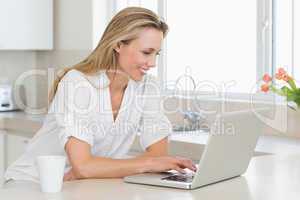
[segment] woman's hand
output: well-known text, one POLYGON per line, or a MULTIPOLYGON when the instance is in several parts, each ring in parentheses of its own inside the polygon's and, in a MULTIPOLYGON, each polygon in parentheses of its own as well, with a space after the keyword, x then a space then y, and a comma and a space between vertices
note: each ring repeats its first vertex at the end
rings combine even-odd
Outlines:
POLYGON ((63 181, 72 181, 77 179, 74 174, 72 168, 64 175, 63 181))
MULTIPOLYGON (((147 157, 143 157, 137 158, 140 168, 137 173, 154 172, 165 172, 171 170, 175 170, 181 173, 186 173, 185 168, 187 168, 193 171, 196 171, 197 169, 195 164, 193 164, 192 160, 180 157, 162 156, 145 156, 147 157)), ((71 168, 64 176, 63 181, 71 181, 76 180, 79 178, 75 176, 75 174, 71 168)), ((137 165, 136 168, 137 170, 137 165)))
POLYGON ((192 160, 180 157, 177 157, 165 156, 163 157, 146 157, 142 158, 145 159, 145 169, 141 172, 163 172, 171 170, 175 170, 181 173, 185 173, 186 171, 183 169, 187 168, 195 172, 197 169, 196 165, 194 164, 192 160))

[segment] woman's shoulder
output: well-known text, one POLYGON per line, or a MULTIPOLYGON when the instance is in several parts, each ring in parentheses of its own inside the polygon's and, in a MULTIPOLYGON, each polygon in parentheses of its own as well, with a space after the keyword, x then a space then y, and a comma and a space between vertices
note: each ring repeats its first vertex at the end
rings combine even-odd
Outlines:
POLYGON ((75 69, 72 69, 66 73, 61 80, 61 81, 66 82, 71 82, 75 81, 73 82, 82 81, 86 81, 85 75, 81 72, 75 69))
POLYGON ((80 71, 75 69, 72 69, 66 73, 62 80, 62 82, 71 82, 74 84, 78 85, 87 86, 100 89, 101 88, 106 88, 109 84, 109 80, 105 74, 105 72, 101 71, 96 73, 87 75, 80 71))

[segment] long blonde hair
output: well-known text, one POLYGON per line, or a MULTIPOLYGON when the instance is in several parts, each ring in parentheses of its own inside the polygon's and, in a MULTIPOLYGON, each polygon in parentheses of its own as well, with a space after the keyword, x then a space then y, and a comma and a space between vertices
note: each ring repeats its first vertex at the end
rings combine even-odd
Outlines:
POLYGON ((100 71, 105 70, 117 70, 117 55, 114 49, 122 42, 126 44, 135 39, 136 39, 138 31, 142 28, 152 27, 163 32, 164 38, 168 31, 168 25, 164 22, 153 12, 151 10, 139 7, 127 7, 119 12, 115 15, 107 26, 97 46, 89 56, 85 59, 79 63, 71 67, 63 68, 61 72, 57 77, 54 82, 49 94, 49 104, 53 99, 58 87, 59 83, 66 73, 73 69, 75 69, 85 74, 89 75, 94 74, 100 71))

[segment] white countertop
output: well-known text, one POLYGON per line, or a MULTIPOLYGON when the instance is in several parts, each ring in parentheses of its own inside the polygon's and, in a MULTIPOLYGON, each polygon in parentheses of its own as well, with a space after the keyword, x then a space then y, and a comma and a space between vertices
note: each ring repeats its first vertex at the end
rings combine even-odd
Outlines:
POLYGON ((9 130, 9 131, 18 132, 22 134, 26 137, 31 137, 39 130, 42 125, 45 115, 41 114, 40 115, 32 114, 28 114, 22 111, 13 111, 11 112, 0 112, 0 129, 9 130))
POLYGON ((192 200, 196 199, 205 200, 223 199, 230 200, 298 200, 300 196, 300 155, 270 155, 266 156, 261 156, 253 158, 247 171, 243 176, 189 191, 179 189, 167 188, 152 186, 125 183, 120 179, 99 179, 83 180, 64 183, 62 192, 53 194, 48 194, 40 192, 39 185, 34 183, 12 187, 7 187, 0 190, 0 199, 7 200, 17 200, 21 199, 40 200, 44 199, 67 200, 85 199, 89 200, 110 199, 134 200, 151 199, 186 200, 192 200))
POLYGON ((19 110, 20 111, 12 111, 0 112, 0 119, 20 119, 24 120, 35 121, 41 123, 43 122, 45 115, 46 114, 28 114, 23 111, 19 110))

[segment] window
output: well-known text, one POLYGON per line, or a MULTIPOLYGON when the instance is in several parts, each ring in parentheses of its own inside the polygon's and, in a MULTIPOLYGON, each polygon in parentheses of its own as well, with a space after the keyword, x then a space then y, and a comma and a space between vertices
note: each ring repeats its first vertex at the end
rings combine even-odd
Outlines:
POLYGON ((125 0, 116 0, 116 13, 124 8, 131 6, 143 7, 151 10, 157 13, 158 8, 158 4, 157 0, 125 0))
MULTIPOLYGON (((158 68, 153 70, 152 73, 158 76, 163 84, 167 86, 172 85, 180 77, 185 74, 190 75, 195 79, 196 84, 206 82, 208 87, 198 85, 199 91, 211 91, 212 85, 219 86, 223 83, 227 84, 227 88, 226 92, 233 93, 248 93, 255 92, 255 83, 261 78, 264 73, 274 74, 277 67, 285 66, 295 77, 300 82, 300 57, 295 55, 300 55, 300 2, 293 0, 229 0, 225 1, 221 0, 213 0, 209 1, 203 0, 170 1, 164 0, 114 0, 112 4, 112 15, 123 8, 130 6, 139 6, 148 8, 152 10, 165 18, 170 27, 170 31, 166 39, 166 44, 163 48, 163 53, 158 60, 158 68)), ((183 89, 193 89, 193 84, 188 80, 189 84, 185 84, 183 89)))
MULTIPOLYGON (((202 91, 209 91, 222 83, 227 84, 227 92, 249 93, 256 82, 257 73, 256 68, 256 38, 256 18, 257 8, 256 1, 242 0, 229 0, 225 1, 221 0, 200 0, 196 1, 190 0, 183 1, 166 1, 166 20, 170 27, 170 31, 167 37, 167 48, 166 69, 168 82, 174 82, 184 74, 189 74, 195 79, 196 83, 202 83, 198 89, 202 91)), ((184 89, 192 89, 187 83, 184 89)))
POLYGON ((300 44, 300 1, 294 1, 293 4, 293 21, 294 26, 293 39, 294 37, 293 55, 294 73, 295 78, 298 82, 299 85, 300 83, 300 44))
POLYGON ((274 24, 274 36, 273 53, 274 69, 280 67, 284 67, 291 74, 295 77, 296 81, 300 81, 300 57, 297 55, 300 55, 300 5, 299 1, 289 0, 273 0, 274 6, 273 5, 274 16, 274 20, 273 18, 274 24))
POLYGON ((274 0, 273 3, 273 26, 274 24, 273 32, 273 36, 274 40, 273 45, 273 58, 274 74, 277 67, 285 67, 291 74, 293 70, 293 43, 293 23, 292 0, 274 0))

